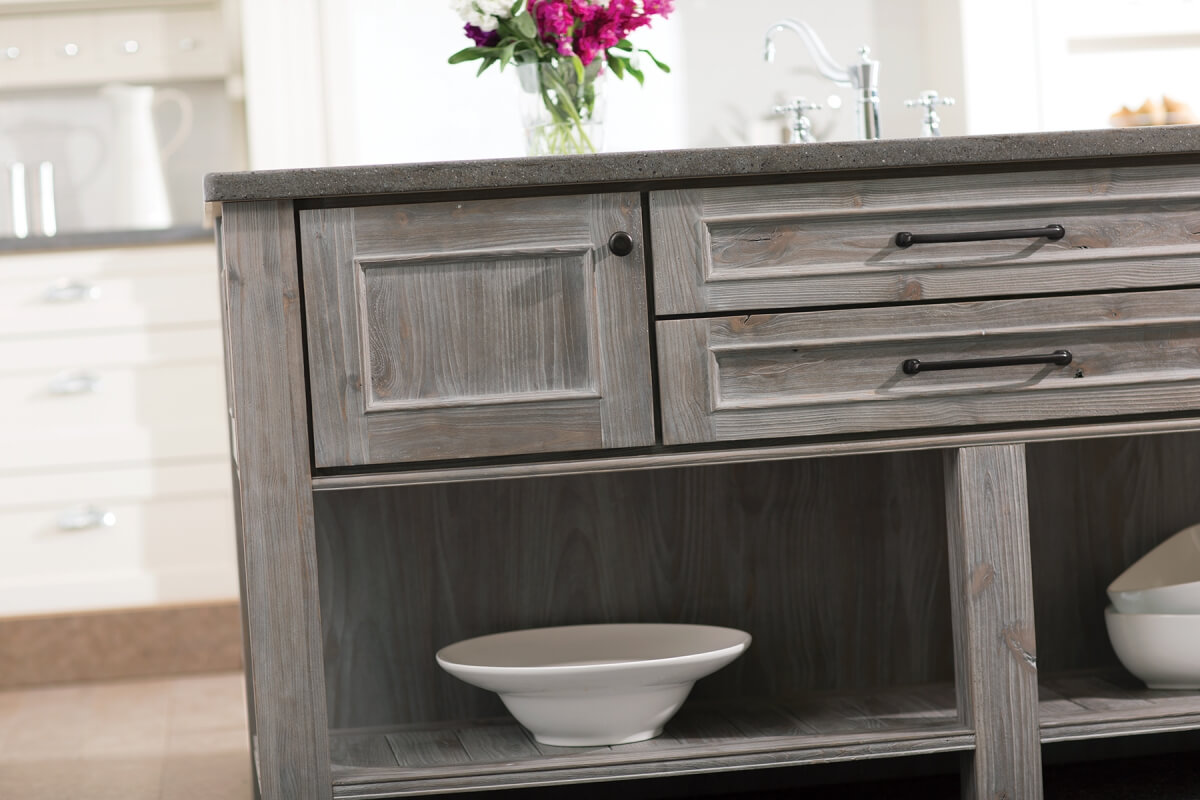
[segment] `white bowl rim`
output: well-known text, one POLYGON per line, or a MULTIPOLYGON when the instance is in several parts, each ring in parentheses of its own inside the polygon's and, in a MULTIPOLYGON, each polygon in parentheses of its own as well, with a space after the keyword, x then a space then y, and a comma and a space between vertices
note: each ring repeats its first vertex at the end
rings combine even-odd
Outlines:
POLYGON ((1149 550, 1122 571, 1106 588, 1106 593, 1127 595, 1151 592, 1161 592, 1178 588, 1183 589, 1194 589, 1200 585, 1200 579, 1173 583, 1157 583, 1129 585, 1140 571, 1140 567, 1159 551, 1178 539, 1195 539, 1200 536, 1200 524, 1196 524, 1175 532, 1149 550))
POLYGON ((1166 613, 1152 612, 1148 613, 1138 612, 1123 612, 1118 609, 1112 604, 1108 604, 1105 609, 1106 616, 1109 615, 1132 618, 1187 618, 1197 620, 1197 624, 1200 625, 1200 614, 1188 613, 1166 613))
POLYGON ((483 673, 516 677, 558 674, 585 674, 590 671, 617 672, 625 671, 719 659, 727 655, 735 656, 747 649, 752 639, 750 634, 739 629, 711 625, 660 623, 596 623, 511 630, 465 639, 442 648, 435 655, 438 663, 448 671, 466 674, 483 673), (622 660, 600 663, 506 666, 471 664, 453 660, 445 656, 446 651, 484 639, 514 635, 546 633, 568 629, 625 628, 629 627, 658 627, 702 629, 732 634, 733 643, 725 646, 701 650, 676 656, 622 660))

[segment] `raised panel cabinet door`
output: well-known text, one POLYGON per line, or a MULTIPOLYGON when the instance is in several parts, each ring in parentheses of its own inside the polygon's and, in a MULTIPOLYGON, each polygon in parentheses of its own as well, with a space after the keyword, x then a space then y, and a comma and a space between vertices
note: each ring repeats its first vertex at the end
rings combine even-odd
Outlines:
POLYGON ((924 430, 1131 415, 1162 414, 1200 408, 1200 290, 1183 290, 930 305, 659 321, 657 326, 664 443, 671 444, 777 437, 817 436, 892 430, 924 430))
POLYGON ((312 407, 315 465, 325 467, 648 445, 655 439, 640 201, 636 193, 542 198, 521 198, 312 210, 300 213, 312 407), (619 232, 630 234, 633 252, 610 248, 610 237, 619 232))

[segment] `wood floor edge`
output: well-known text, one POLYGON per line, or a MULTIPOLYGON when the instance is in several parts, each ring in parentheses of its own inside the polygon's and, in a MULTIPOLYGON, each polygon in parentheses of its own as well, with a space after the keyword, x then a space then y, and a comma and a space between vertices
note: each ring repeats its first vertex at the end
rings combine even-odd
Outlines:
POLYGON ((198 604, 0 618, 0 690, 73 682, 84 682, 240 670, 242 666, 242 641, 239 605, 237 599, 198 604))

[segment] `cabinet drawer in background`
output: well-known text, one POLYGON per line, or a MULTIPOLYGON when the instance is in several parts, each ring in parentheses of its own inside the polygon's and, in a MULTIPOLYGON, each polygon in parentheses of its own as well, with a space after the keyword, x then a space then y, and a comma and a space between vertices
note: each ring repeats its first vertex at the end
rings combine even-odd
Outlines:
POLYGON ((473 201, 302 211, 300 216, 315 461, 319 467, 645 445, 655 440, 640 202, 637 194, 606 195, 473 201), (625 231, 633 247, 610 247, 610 236, 625 231))
POLYGON ((100 330, 126 330, 157 325, 217 324, 221 318, 215 254, 211 245, 187 245, 13 254, 0 257, 0 337, 54 334, 100 330))
POLYGON ((659 321, 658 337, 664 437, 666 444, 963 426, 1170 412, 1200 408, 1200 290, 1167 291, 767 315, 659 321), (1043 355, 1062 350, 1072 353, 1071 363, 1010 365, 905 374, 903 363, 910 359, 931 362, 1043 355))
POLYGON ((1019 295, 1194 284, 1200 280, 1200 165, 832 181, 772 186, 676 190, 650 193, 656 304, 658 315, 1019 295), (1066 230, 1062 239, 1026 238, 897 246, 897 233, 965 233, 1041 228, 1059 224, 1066 230))

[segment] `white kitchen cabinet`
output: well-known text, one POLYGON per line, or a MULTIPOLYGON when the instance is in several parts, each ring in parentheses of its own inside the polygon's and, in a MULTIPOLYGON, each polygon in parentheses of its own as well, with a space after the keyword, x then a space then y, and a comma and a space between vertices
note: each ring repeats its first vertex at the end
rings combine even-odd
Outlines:
POLYGON ((66 611, 234 598, 237 589, 217 290, 211 244, 187 244, 14 253, 0 258, 0 494, 0 615, 66 611))

